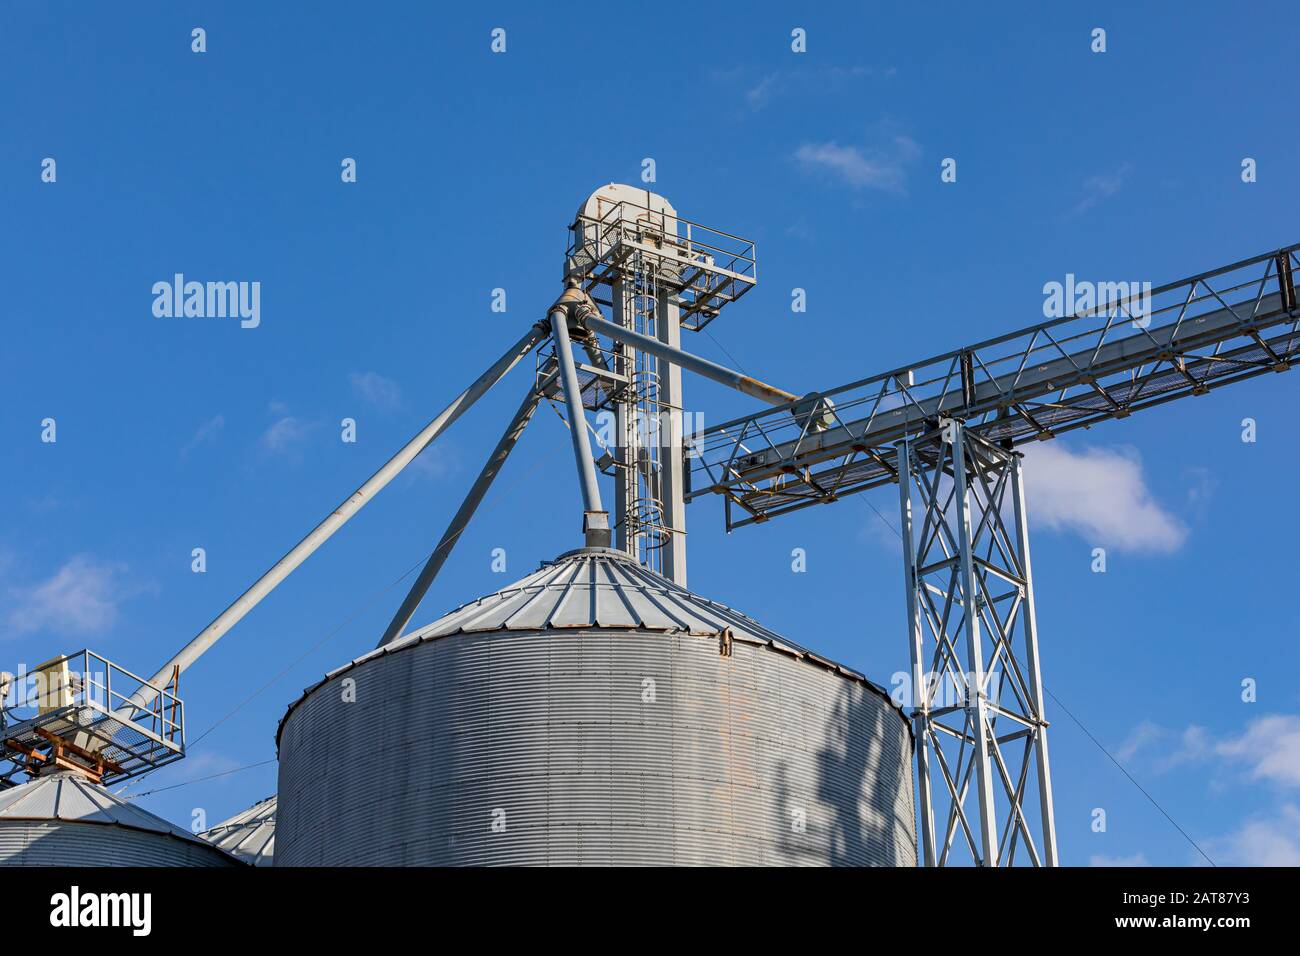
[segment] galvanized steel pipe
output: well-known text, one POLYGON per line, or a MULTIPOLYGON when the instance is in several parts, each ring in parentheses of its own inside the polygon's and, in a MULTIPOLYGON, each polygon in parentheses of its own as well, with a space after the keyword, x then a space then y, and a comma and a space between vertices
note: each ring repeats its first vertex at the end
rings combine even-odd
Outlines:
POLYGON ((550 311, 550 320, 565 397, 572 442, 578 471, 585 513, 584 532, 592 530, 587 524, 595 513, 604 513, 588 436, 580 389, 567 326, 567 308, 558 304, 550 311))
POLYGON ((553 375, 539 385, 530 385, 527 395, 484 465, 478 477, 429 558, 377 646, 383 646, 401 635, 461 535, 537 409, 542 392, 553 379, 553 375))
POLYGON ((583 316, 582 322, 593 331, 601 332, 616 340, 675 364, 684 369, 711 379, 775 406, 784 405, 795 400, 798 396, 727 368, 700 357, 669 346, 657 339, 629 330, 602 318, 588 309, 583 316))
MULTIPOLYGON (((390 482, 433 441, 468 409, 546 336, 546 330, 539 325, 533 327, 484 373, 290 551, 158 671, 149 683, 161 689, 171 678, 174 668, 184 671, 390 482)), ((130 699, 135 706, 147 706, 153 697, 143 689, 130 699)))

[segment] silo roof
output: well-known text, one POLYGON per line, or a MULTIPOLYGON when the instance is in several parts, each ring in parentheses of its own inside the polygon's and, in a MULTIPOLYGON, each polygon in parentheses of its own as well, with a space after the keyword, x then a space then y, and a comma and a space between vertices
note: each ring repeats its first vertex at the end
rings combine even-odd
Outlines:
POLYGON ((739 611, 700 596, 647 569, 622 551, 593 547, 567 553, 514 584, 466 604, 430 624, 392 641, 389 647, 455 634, 507 630, 540 630, 572 628, 630 629, 713 636, 730 627, 734 638, 772 644, 791 652, 808 652, 739 611))
POLYGON ((327 673, 287 709, 286 718, 302 698, 329 680, 373 658, 407 649, 423 642, 457 635, 506 631, 549 631, 571 629, 632 630, 720 637, 727 632, 734 641, 763 645, 825 668, 865 685, 894 703, 886 690, 860 673, 821 656, 773 632, 742 612, 698 595, 643 566, 624 551, 605 548, 583 548, 563 554, 517 582, 457 608, 432 623, 401 636, 327 673))
POLYGON ((230 818, 201 833, 200 837, 242 861, 257 866, 269 866, 273 864, 277 797, 272 795, 230 818))
POLYGON ((151 832, 202 845, 208 845, 197 836, 121 798, 72 770, 40 776, 17 787, 0 792, 0 822, 7 820, 42 821, 115 826, 151 832))

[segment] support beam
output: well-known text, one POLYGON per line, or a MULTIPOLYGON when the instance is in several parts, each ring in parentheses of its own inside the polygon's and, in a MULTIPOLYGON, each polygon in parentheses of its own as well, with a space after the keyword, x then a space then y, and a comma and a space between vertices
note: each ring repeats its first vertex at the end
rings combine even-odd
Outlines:
MULTIPOLYGON (((661 559, 663 576, 683 588, 687 586, 687 553, 685 489, 685 411, 683 397, 681 368, 663 357, 657 359, 658 366, 660 418, 657 429, 663 523, 668 532, 661 559)), ((674 293, 662 288, 657 295, 656 310, 656 337, 670 348, 681 351, 680 309, 674 293)))
MULTIPOLYGON (((191 665, 394 478, 546 336, 546 329, 539 325, 531 328, 485 372, 374 474, 336 508, 315 528, 190 642, 160 668, 149 683, 158 688, 164 686, 177 668, 181 673, 191 665)), ((127 706, 147 706, 150 697, 143 687, 127 706)))
POLYGON ((1041 818, 1043 827, 1043 850, 1046 866, 1059 866, 1057 843, 1054 822, 1054 806, 1048 746, 1048 723, 1040 718, 1045 713, 1038 640, 1038 632, 1027 522, 1027 509, 1023 479, 1023 458, 1016 454, 1011 463, 1011 494, 1013 498, 1016 541, 1022 561, 1025 586, 1025 598, 1023 616, 1026 641, 1025 660, 1031 705, 1040 717, 1037 745, 1035 749, 1041 818))
POLYGON ((573 447, 584 507, 583 531, 586 547, 609 547, 611 542, 608 514, 603 508, 588 436, 586 419, 568 331, 567 308, 557 305, 550 313, 551 328, 563 386, 573 447))
POLYGON ((925 866, 945 866, 962 858, 981 866, 1011 866, 1020 860, 1037 866, 1057 866, 1052 794, 1022 482, 1020 455, 985 441, 958 421, 944 418, 935 429, 897 445, 914 727, 920 847, 925 866))
MULTIPOLYGON (((933 800, 931 790, 930 748, 926 746, 925 735, 929 732, 930 709, 929 695, 922 692, 927 678, 924 635, 916 576, 916 551, 912 504, 912 489, 909 480, 900 480, 901 536, 903 545, 909 644, 912 677, 913 737, 915 743, 920 847, 924 866, 933 867, 937 862, 934 829, 933 800)), ((899 476, 910 476, 911 453, 907 441, 902 441, 897 449, 898 471, 899 476)))
POLYGON ((383 646, 401 635, 480 504, 530 421, 546 388, 554 378, 553 374, 540 384, 531 384, 523 401, 484 465, 479 475, 433 551, 389 625, 377 646, 383 646))
POLYGON ((643 335, 617 325, 595 315, 588 313, 581 318, 584 325, 592 330, 673 363, 686 370, 710 379, 775 406, 783 405, 796 401, 798 396, 712 362, 708 360, 665 344, 658 339, 643 335))

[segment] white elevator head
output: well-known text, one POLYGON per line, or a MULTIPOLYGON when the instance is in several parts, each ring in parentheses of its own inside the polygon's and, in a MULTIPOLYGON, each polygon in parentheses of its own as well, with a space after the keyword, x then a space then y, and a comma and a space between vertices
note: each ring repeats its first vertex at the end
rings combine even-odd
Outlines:
POLYGON ((649 190, 624 184, 610 183, 595 190, 578 210, 576 219, 602 220, 607 216, 614 215, 613 210, 623 203, 621 218, 633 218, 656 216, 660 222, 666 218, 675 224, 676 211, 674 206, 662 196, 649 190))
POLYGON ((572 226, 573 236, 565 266, 565 277, 575 274, 584 275, 614 247, 625 232, 646 232, 676 241, 679 232, 676 208, 660 195, 645 189, 624 184, 610 183, 594 191, 578 209, 572 226))

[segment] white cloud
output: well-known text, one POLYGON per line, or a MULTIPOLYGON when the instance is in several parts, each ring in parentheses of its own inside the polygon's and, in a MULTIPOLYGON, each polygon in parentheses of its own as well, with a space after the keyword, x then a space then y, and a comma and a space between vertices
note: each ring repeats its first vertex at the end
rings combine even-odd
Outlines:
POLYGON ((133 594, 124 588, 121 579, 126 567, 117 563, 102 561, 87 555, 77 555, 70 559, 48 579, 28 588, 14 587, 7 588, 4 619, 8 630, 18 635, 41 631, 59 632, 64 635, 97 635, 109 630, 117 620, 121 601, 133 594))
POLYGON ((731 82, 745 82, 744 97, 747 107, 757 113, 778 98, 787 97, 792 98, 813 95, 824 96, 844 91, 866 78, 892 78, 898 71, 892 67, 881 68, 858 66, 827 66, 776 71, 764 74, 755 81, 753 71, 745 70, 717 73, 715 78, 731 82))
POLYGON ((1300 716, 1287 714, 1264 715, 1251 721, 1241 735, 1215 741, 1212 746, 1214 754, 1231 764, 1243 766, 1250 781, 1264 781, 1285 787, 1300 788, 1300 716))
POLYGON ((794 157, 804 168, 827 173, 855 189, 874 189, 897 194, 905 194, 906 168, 921 155, 921 149, 915 141, 904 135, 894 135, 881 146, 861 147, 855 145, 842 146, 835 142, 805 143, 796 150, 794 157))
POLYGON ((779 87, 780 81, 780 74, 767 74, 758 83, 746 91, 745 96, 747 103, 751 109, 756 110, 760 109, 764 106, 779 87))
POLYGON ((202 444, 216 435, 224 426, 225 422, 223 414, 218 414, 201 424, 189 441, 183 446, 180 453, 182 458, 187 457, 189 453, 202 444))
POLYGON ((360 397, 374 405, 383 408, 398 408, 401 403, 401 393, 399 383, 371 371, 364 373, 352 373, 349 377, 353 389, 360 397))
POLYGON ((1076 453, 1059 440, 1025 447, 1027 464, 1025 482, 1031 526, 1074 531, 1094 545, 1120 551, 1173 552, 1185 542, 1187 529, 1155 501, 1146 485, 1140 460, 1134 452, 1089 447, 1076 453))
MULTIPOLYGON (((1235 782, 1258 792, 1258 782, 1273 784, 1276 793, 1300 789, 1300 714, 1268 714, 1250 720, 1242 732, 1218 737, 1199 725, 1190 725, 1178 734, 1145 720, 1138 725, 1117 754, 1122 760, 1170 741, 1175 742, 1171 749, 1152 753, 1147 763, 1150 770, 1161 773, 1177 766, 1208 765, 1213 771, 1208 785, 1216 790, 1235 782)), ((1216 838, 1199 840, 1208 856, 1219 865, 1300 866, 1300 808, 1289 802, 1280 804, 1266 814, 1252 816, 1236 830, 1216 838)), ((1203 862, 1198 853, 1194 862, 1203 862)))
POLYGON ((284 416, 273 423, 261 436, 260 443, 265 450, 275 453, 292 451, 304 441, 312 427, 294 416, 284 416))
MULTIPOLYGON (((1150 770, 1164 772, 1174 767, 1198 762, 1217 761, 1222 771, 1239 770, 1245 782, 1268 782, 1283 788, 1300 788, 1300 714, 1268 714, 1252 719, 1241 733, 1219 737, 1198 724, 1189 725, 1179 734, 1148 721, 1141 722, 1116 752, 1117 759, 1128 760, 1170 740, 1176 740, 1176 744, 1165 752, 1151 757, 1147 762, 1150 770)), ((1225 776, 1220 772, 1215 779, 1222 784, 1225 776)))
POLYGON ((1224 836, 1205 841, 1207 854, 1219 865, 1279 867, 1300 867, 1300 807, 1286 803, 1276 811, 1276 816, 1254 816, 1238 829, 1224 836))
POLYGON ((1122 761, 1126 761, 1132 758, 1140 751, 1167 738, 1169 734, 1168 730, 1149 720, 1144 720, 1134 728, 1124 743, 1119 746, 1116 751, 1116 758, 1122 761))
POLYGON ((1072 215, 1080 215, 1116 194, 1122 189, 1133 167, 1130 163, 1125 162, 1112 172, 1089 177, 1083 184, 1085 194, 1083 199, 1075 205, 1071 211, 1072 215))
POLYGON ((1121 867, 1146 867, 1150 865, 1144 854, 1140 853, 1124 856, 1092 855, 1089 860, 1089 866, 1110 868, 1121 867))
POLYGON ((430 479, 436 481, 457 473, 460 468, 460 456, 453 444, 445 443, 445 439, 440 439, 441 444, 437 443, 424 449, 405 470, 412 480, 430 479))

